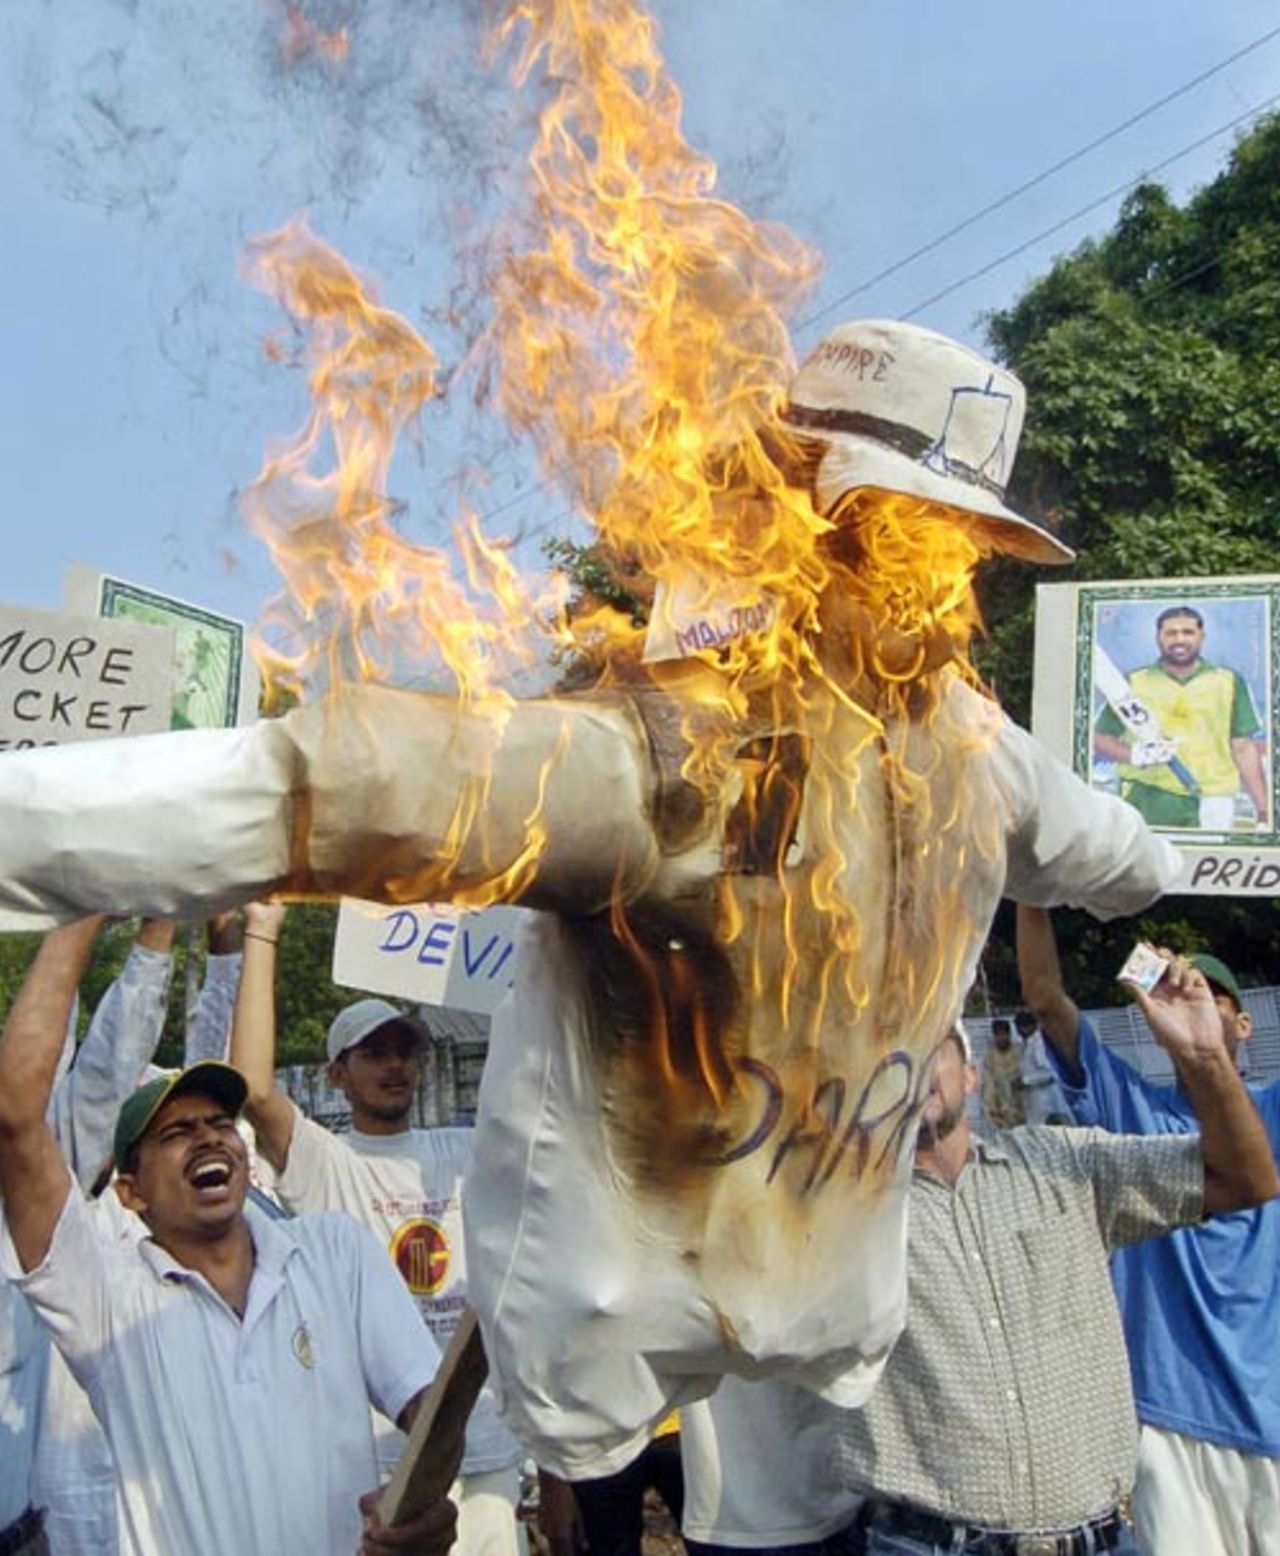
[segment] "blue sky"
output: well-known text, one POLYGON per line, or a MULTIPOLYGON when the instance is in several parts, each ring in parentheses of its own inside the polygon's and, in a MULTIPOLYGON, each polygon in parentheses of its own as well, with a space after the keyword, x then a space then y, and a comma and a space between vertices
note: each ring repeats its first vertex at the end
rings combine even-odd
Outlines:
MULTIPOLYGON (((0 307, 6 366, 0 381, 0 467, 5 471, 8 601, 57 606, 67 564, 80 561, 252 620, 275 581, 257 543, 242 532, 234 495, 256 473, 266 441, 293 428, 303 408, 298 377, 265 363, 260 342, 280 321, 273 307, 236 278, 244 239, 307 210, 313 226, 379 282, 383 299, 425 327, 449 366, 458 341, 429 320, 467 266, 459 251, 492 216, 515 174, 495 153, 515 99, 476 59, 458 0, 315 0, 313 15, 354 14, 356 64, 343 80, 312 66, 287 76, 277 68, 269 0, 9 0, 0 19, 0 185, 6 236, 0 307)), ((687 135, 721 164, 723 192, 755 213, 784 221, 824 252, 827 268, 810 314, 1269 29, 1271 12, 1245 0, 1151 0, 891 5, 836 0, 667 0, 657 6, 670 65, 685 94, 687 135)), ((938 290, 1280 91, 1278 38, 1033 191, 796 333, 801 348, 843 316, 901 316, 938 290)), ((529 487, 527 463, 462 410, 394 472, 410 533, 440 543, 455 513, 460 471, 484 470, 467 488, 480 511, 501 506, 493 530, 563 531, 564 505, 529 487)), ((1114 220, 1118 200, 918 315, 922 323, 978 341, 980 312, 1006 304, 1058 254, 1114 220)), ((1214 176, 1232 143, 1225 133, 1159 175, 1180 196, 1214 176)))

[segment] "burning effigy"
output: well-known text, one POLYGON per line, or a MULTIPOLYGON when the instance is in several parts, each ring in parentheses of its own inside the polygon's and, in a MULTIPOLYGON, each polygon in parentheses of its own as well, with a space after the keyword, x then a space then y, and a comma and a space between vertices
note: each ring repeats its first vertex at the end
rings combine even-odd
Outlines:
POLYGON ((1135 912, 1175 876, 1174 857, 1129 807, 1090 792, 1004 717, 971 668, 975 568, 995 552, 1052 564, 1071 555, 1049 532, 1004 503, 1025 409, 1018 381, 975 352, 922 328, 877 320, 838 327, 795 370, 786 322, 814 273, 805 247, 714 197, 714 168, 681 138, 678 95, 633 0, 522 0, 498 29, 519 46, 518 79, 540 70, 554 84, 532 159, 535 193, 524 236, 498 276, 482 359, 495 404, 577 506, 644 606, 554 612, 471 521, 459 529, 460 562, 403 541, 393 524, 387 476, 397 434, 438 391, 434 353, 404 320, 375 304, 349 267, 298 225, 253 245, 249 273, 279 297, 307 337, 314 411, 298 438, 272 455, 246 506, 292 590, 265 668, 300 694, 302 706, 241 731, 200 731, 6 757, 0 765, 0 910, 35 923, 100 910, 192 916, 262 896, 521 904, 541 911, 521 946, 514 993, 495 1019, 467 1207, 469 1286, 511 1424, 543 1465, 570 1476, 602 1475, 632 1459, 673 1405, 709 1394, 723 1375, 790 1378, 848 1406, 871 1390, 905 1317, 906 1183, 933 1054, 959 1012, 999 898, 1135 912), (578 689, 521 699, 511 685, 537 637, 576 664, 578 689), (409 632, 451 685, 428 694, 385 684, 387 644, 409 632))

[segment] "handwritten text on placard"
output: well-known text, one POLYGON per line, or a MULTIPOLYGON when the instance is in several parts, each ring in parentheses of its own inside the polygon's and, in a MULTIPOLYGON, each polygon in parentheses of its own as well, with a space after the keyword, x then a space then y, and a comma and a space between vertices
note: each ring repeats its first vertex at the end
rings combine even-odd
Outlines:
POLYGON ((170 632, 158 628, 0 604, 0 752, 169 729, 171 715, 173 646, 170 632))
POLYGON ((343 898, 335 941, 333 975, 338 984, 484 1015, 493 1011, 510 986, 514 964, 515 939, 526 910, 502 906, 477 911, 432 903, 390 906, 343 898))

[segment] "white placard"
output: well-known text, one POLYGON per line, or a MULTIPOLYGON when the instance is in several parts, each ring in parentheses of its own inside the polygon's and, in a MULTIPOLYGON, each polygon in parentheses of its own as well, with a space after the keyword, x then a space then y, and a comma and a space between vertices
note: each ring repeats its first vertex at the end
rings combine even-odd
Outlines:
POLYGON ((173 635, 166 629, 67 613, 0 604, 0 752, 162 731, 170 727, 173 678, 173 635))
POLYGON ((745 584, 735 589, 722 583, 710 591, 691 581, 672 587, 657 585, 642 658, 648 662, 677 659, 714 651, 735 640, 763 634, 772 629, 777 617, 777 603, 769 594, 745 584))
POLYGON ((483 1014, 491 1014, 512 984, 515 938, 528 910, 505 906, 476 910, 441 904, 384 905, 345 897, 340 904, 333 960, 333 981, 347 987, 390 995, 426 1004, 483 1014))

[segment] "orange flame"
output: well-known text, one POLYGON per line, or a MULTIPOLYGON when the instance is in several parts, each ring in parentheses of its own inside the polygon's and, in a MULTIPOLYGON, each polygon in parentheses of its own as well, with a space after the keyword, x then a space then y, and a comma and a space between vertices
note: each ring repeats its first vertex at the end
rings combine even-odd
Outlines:
MULTIPOLYGON (((712 612, 720 602, 768 601, 751 630, 729 635, 685 663, 642 663, 643 627, 604 605, 555 633, 602 663, 605 681, 650 683, 683 710, 683 778, 701 793, 738 795, 723 843, 724 867, 695 944, 637 927, 631 902, 615 900, 601 956, 625 951, 648 1013, 649 1043, 627 1043, 618 1062, 636 1109, 621 1123, 651 1171, 660 1134, 677 1165, 697 1157, 697 1141, 724 1140, 751 1101, 750 1064, 767 1052, 794 1107, 794 1138, 821 1143, 831 1135, 833 1090, 873 1085, 876 1061, 896 1041, 922 1056, 955 1014, 972 929, 965 891, 969 860, 999 856, 993 818, 964 780, 976 736, 950 722, 939 676, 948 664, 972 682, 965 651, 978 619, 969 587, 979 544, 917 500, 864 491, 831 517, 816 512, 805 473, 806 443, 781 439, 776 413, 794 365, 785 321, 815 277, 816 257, 782 229, 754 222, 714 194, 715 168, 683 140, 680 96, 658 53, 653 23, 632 0, 514 0, 495 33, 495 46, 515 45, 518 83, 541 71, 553 89, 531 158, 535 194, 524 243, 499 276, 484 351, 496 405, 593 524, 603 549, 657 589, 653 611, 712 612)), ((549 630, 548 603, 517 577, 506 554, 469 522, 459 530, 463 578, 444 554, 411 545, 397 534, 387 485, 395 443, 436 392, 434 353, 403 320, 376 305, 339 257, 296 224, 251 246, 249 271, 307 330, 314 411, 297 440, 272 455, 245 506, 293 589, 283 620, 304 645, 273 668, 313 692, 328 679, 393 677, 404 645, 450 674, 461 700, 502 720, 511 670, 532 660, 531 634, 549 630)), ((500 862, 471 900, 520 899, 544 845, 541 791, 518 858, 500 862)), ((437 884, 486 818, 487 774, 479 774, 455 814, 437 884)))
POLYGON ((268 678, 303 692, 346 680, 393 680, 403 675, 406 649, 416 675, 446 671, 465 701, 504 696, 500 683, 531 655, 527 636, 556 601, 528 595, 503 549, 484 537, 473 517, 459 525, 456 540, 466 578, 457 578, 452 558, 440 550, 413 544, 395 530, 396 506, 389 494, 390 465, 399 440, 437 391, 434 351, 403 318, 377 304, 351 268, 299 221, 249 244, 244 269, 251 282, 274 295, 305 332, 312 411, 300 433, 272 453, 242 503, 249 527, 267 544, 290 592, 269 611, 268 638, 256 645, 268 678))
POLYGON ((350 50, 349 30, 345 27, 327 30, 308 18, 301 0, 277 0, 282 14, 279 44, 282 59, 286 67, 292 68, 312 57, 334 65, 346 60, 350 50))

